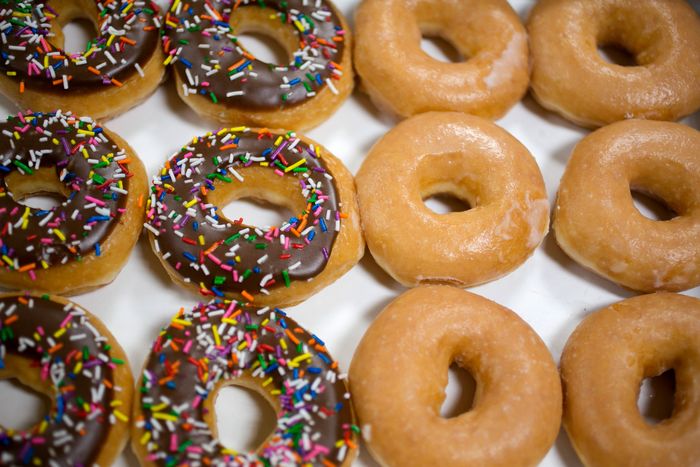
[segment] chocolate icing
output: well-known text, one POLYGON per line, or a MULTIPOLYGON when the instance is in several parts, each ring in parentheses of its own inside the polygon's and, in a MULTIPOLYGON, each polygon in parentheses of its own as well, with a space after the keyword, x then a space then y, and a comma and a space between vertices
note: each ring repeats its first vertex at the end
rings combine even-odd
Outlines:
POLYGON ((157 250, 162 259, 185 280, 200 286, 204 292, 210 291, 216 294, 247 292, 253 294, 262 289, 285 286, 285 273, 290 281, 309 279, 319 274, 326 266, 339 226, 339 196, 318 147, 314 148, 294 136, 246 131, 224 130, 196 140, 170 159, 166 169, 153 179, 152 194, 146 220, 152 233, 157 232, 157 250), (282 226, 265 231, 245 224, 237 224, 220 217, 217 206, 211 206, 201 189, 216 190, 214 180, 235 185, 245 183, 245 166, 270 164, 269 170, 276 170, 285 177, 294 176, 298 178, 303 197, 313 205, 304 227, 301 213, 282 226), (306 161, 295 169, 285 171, 285 167, 292 167, 300 161, 306 161), (283 235, 290 239, 288 246, 279 239, 283 235))
POLYGON ((331 3, 324 0, 244 0, 240 1, 218 0, 191 0, 186 2, 189 8, 182 8, 183 2, 175 2, 165 20, 165 52, 173 56, 173 64, 181 79, 201 97, 230 107, 261 110, 282 108, 299 104, 314 96, 332 80, 343 72, 338 68, 345 52, 343 39, 345 32, 342 28, 340 19, 331 3), (299 37, 300 47, 294 52, 293 59, 286 67, 257 60, 244 49, 244 44, 239 44, 228 21, 237 8, 254 8, 262 5, 277 16, 283 27, 293 28, 299 37))
POLYGON ((338 464, 343 462, 347 451, 335 443, 352 445, 355 440, 352 412, 344 380, 338 379, 337 365, 329 356, 322 341, 302 328, 280 310, 241 307, 240 303, 215 300, 206 305, 199 305, 191 311, 181 312, 161 334, 154 344, 143 373, 140 404, 145 419, 138 426, 152 435, 146 448, 156 465, 178 465, 183 462, 205 461, 205 457, 214 465, 251 465, 255 462, 267 465, 305 465, 326 465, 324 459, 338 464), (204 421, 205 401, 223 380, 235 381, 241 375, 252 376, 262 390, 281 403, 276 428, 272 436, 254 453, 235 453, 224 448, 212 434, 210 427, 204 421), (172 450, 173 434, 178 449, 172 450))
POLYGON ((70 114, 56 114, 27 113, 9 117, 0 127, 0 252, 3 256, 5 267, 14 270, 33 264, 38 268, 64 263, 100 249, 99 245, 119 221, 126 202, 128 183, 127 155, 105 133, 103 129, 88 118, 77 119, 70 114), (39 210, 19 204, 8 189, 5 178, 10 174, 19 172, 21 177, 31 177, 37 168, 52 168, 71 194, 63 203, 49 210, 39 210))
POLYGON ((44 298, 30 297, 26 300, 14 296, 0 299, 0 370, 6 367, 5 357, 9 355, 29 360, 37 366, 36 371, 41 373, 55 395, 49 413, 30 430, 9 433, 6 428, 0 427, 0 465, 33 465, 34 459, 41 459, 44 466, 49 459, 61 466, 90 465, 95 461, 110 428, 109 424, 110 404, 114 399, 114 391, 103 384, 103 380, 113 381, 113 371, 103 360, 111 361, 103 337, 99 336, 82 310, 71 304, 67 306, 44 298), (19 317, 13 322, 6 324, 13 315, 19 317), (59 337, 54 334, 62 329, 66 332, 59 337), (90 411, 86 412, 81 402, 88 404, 90 411), (46 423, 46 428, 41 432, 40 423, 46 423), (76 371, 76 364, 82 364, 82 370, 76 371))
POLYGON ((63 79, 65 74, 70 90, 90 89, 116 84, 111 80, 124 81, 139 72, 134 65, 145 66, 159 46, 158 21, 156 20, 159 9, 152 1, 144 1, 141 7, 132 0, 117 0, 109 2, 95 1, 95 9, 92 13, 97 18, 99 35, 90 41, 92 52, 69 54, 51 44, 50 29, 57 13, 52 9, 50 0, 10 0, 10 6, 0 5, 0 29, 6 40, 0 43, 0 69, 15 79, 24 81, 29 87, 40 87, 47 91, 64 92, 63 79), (49 68, 45 66, 44 57, 48 57, 49 68))

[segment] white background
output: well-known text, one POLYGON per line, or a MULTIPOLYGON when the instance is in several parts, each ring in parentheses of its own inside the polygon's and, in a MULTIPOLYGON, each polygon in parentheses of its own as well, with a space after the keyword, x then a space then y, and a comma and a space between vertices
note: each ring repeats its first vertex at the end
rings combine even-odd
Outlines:
MULTIPOLYGON (((568 337, 579 322, 592 311, 634 294, 578 266, 561 251, 551 233, 532 257, 513 273, 492 283, 469 289, 514 310, 536 330, 557 360, 568 337)), ((169 279, 143 236, 133 251, 127 265, 113 283, 99 290, 72 299, 101 318, 126 350, 136 377, 157 332, 180 307, 192 307, 199 299, 175 286, 169 279)), ((368 251, 360 263, 341 279, 302 304, 287 310, 296 320, 323 339, 344 370, 348 369, 355 349, 366 329, 381 310, 404 289, 379 268, 368 251)), ((144 162, 150 177, 156 173, 163 162, 191 137, 217 128, 217 124, 203 120, 179 100, 172 81, 168 81, 144 103, 105 125, 125 138, 144 162)), ((517 137, 533 154, 542 170, 551 203, 555 198, 556 190, 572 148, 588 132, 544 110, 528 96, 497 123, 517 137)), ((365 96, 357 92, 328 121, 306 134, 328 147, 355 174, 371 146, 396 123, 378 111, 365 96)), ((251 447, 271 429, 270 411, 257 399, 241 391, 231 390, 217 404, 219 417, 228 421, 219 424, 224 440, 233 448, 251 447), (262 413, 268 413, 268 419, 259 420, 262 413)), ((42 405, 6 381, 0 383, 0 423, 18 428, 28 426, 40 417, 42 405)), ((261 213, 252 203, 236 202, 226 207, 225 213, 264 225, 275 222, 279 213, 270 210, 261 213)), ((579 465, 565 435, 561 435, 542 462, 543 466, 579 465)), ((446 407, 463 407, 459 385, 448 386, 446 407)), ((338 0, 337 5, 352 23, 357 1, 338 0)), ((525 0, 511 0, 512 5, 524 19, 533 2, 525 0)), ((128 448, 115 465, 134 466, 138 463, 128 448)), ((364 448, 355 464, 359 466, 377 465, 364 448)), ((256 55, 265 58, 263 42, 252 38, 250 47, 256 55)), ((700 130, 700 112, 682 121, 700 130)), ((425 50, 439 57, 441 47, 424 40, 425 50)), ((1 113, 14 111, 9 102, 0 98, 1 113)), ((684 293, 700 298, 700 287, 684 293)), ((71 25, 68 36, 70 51, 71 35, 79 34, 71 25)), ((700 0, 691 0, 695 7, 700 11, 700 0)), ((439 209, 445 206, 435 202, 428 205, 439 209)), ((81 38, 74 43, 84 44, 81 38)))

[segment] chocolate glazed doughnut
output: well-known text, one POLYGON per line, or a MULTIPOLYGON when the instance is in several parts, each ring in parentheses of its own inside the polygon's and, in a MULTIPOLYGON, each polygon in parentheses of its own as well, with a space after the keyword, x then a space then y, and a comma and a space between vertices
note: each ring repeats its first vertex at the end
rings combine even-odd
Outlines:
POLYGON ((350 33, 344 18, 329 1, 285 0, 260 1, 242 0, 234 2, 218 0, 192 0, 188 2, 175 0, 166 16, 164 49, 167 56, 166 63, 174 66, 178 92, 185 102, 200 114, 226 124, 233 122, 273 128, 303 129, 317 125, 335 111, 350 93, 353 86, 350 33), (247 31, 263 31, 280 40, 290 56, 290 63, 283 65, 270 64, 255 58, 238 40, 237 35, 247 31))
POLYGON ((195 139, 167 162, 160 174, 154 177, 151 198, 147 205, 147 224, 153 248, 174 282, 207 295, 226 296, 262 304, 281 306, 298 303, 344 274, 359 260, 364 250, 352 176, 342 164, 320 145, 291 133, 277 133, 240 127, 222 130, 195 139), (219 207, 234 199, 247 196, 261 198, 286 207, 296 213, 280 226, 262 228, 244 224, 243 219, 229 220, 219 212, 219 207))
POLYGON ((150 1, 118 0, 104 2, 97 0, 26 0, 10 2, 11 6, 0 7, 0 30, 2 37, 0 44, 0 91, 14 101, 23 109, 30 108, 36 111, 52 111, 59 108, 100 119, 111 117, 127 110, 151 94, 159 84, 164 74, 163 56, 159 46, 159 7, 150 1), (89 42, 85 52, 69 53, 63 50, 64 37, 61 28, 76 18, 86 18, 94 24, 99 34, 89 42))
POLYGON ((345 379, 320 339, 302 328, 279 309, 262 309, 216 299, 208 304, 200 304, 190 311, 181 311, 158 336, 146 363, 140 385, 141 400, 134 405, 135 421, 132 430, 132 445, 143 466, 167 466, 193 462, 202 465, 262 465, 349 466, 355 456, 358 432, 345 379), (278 418, 275 430, 255 452, 238 452, 223 446, 218 440, 213 407, 219 390, 234 383, 258 391, 274 408, 278 418))
POLYGON ((0 465, 40 465, 63 466, 90 465, 111 465, 124 447, 129 434, 129 420, 134 383, 124 352, 101 322, 85 310, 63 298, 20 294, 13 295, 3 294, 0 298, 0 379, 15 378, 32 389, 49 397, 51 401, 49 413, 30 429, 18 431, 0 426, 0 465))
POLYGON ((143 165, 123 140, 86 117, 81 118, 59 112, 50 114, 30 113, 9 117, 0 127, 0 259, 0 286, 21 288, 65 294, 81 293, 111 282, 126 262, 129 253, 138 238, 143 220, 143 205, 147 184, 143 165), (66 199, 52 209, 34 209, 19 203, 26 196, 55 192, 66 199))

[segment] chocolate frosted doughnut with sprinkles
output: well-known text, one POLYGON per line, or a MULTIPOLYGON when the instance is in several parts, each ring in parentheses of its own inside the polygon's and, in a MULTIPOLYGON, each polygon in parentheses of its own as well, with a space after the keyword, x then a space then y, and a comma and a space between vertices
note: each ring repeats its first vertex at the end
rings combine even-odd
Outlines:
POLYGON ((302 328, 279 309, 257 308, 242 305, 238 302, 216 299, 208 304, 200 304, 190 311, 181 310, 157 338, 145 365, 139 388, 140 399, 134 405, 134 422, 132 430, 132 445, 143 466, 198 465, 264 465, 349 466, 355 456, 359 429, 356 425, 346 382, 321 339, 302 328), (224 447, 217 438, 214 405, 219 390, 228 385, 240 385, 257 391, 273 406, 277 415, 276 428, 255 452, 240 452, 224 447))
POLYGON ((122 268, 139 236, 144 215, 143 206, 147 192, 147 180, 142 163, 120 137, 86 117, 79 117, 59 112, 45 114, 28 112, 9 117, 0 127, 0 276, 0 286, 18 289, 29 289, 60 294, 82 293, 111 282, 122 268), (25 197, 52 194, 62 199, 59 205, 48 209, 39 209, 23 204, 25 197))
POLYGON ((52 466, 111 465, 124 447, 129 435, 133 380, 125 354, 114 338, 97 318, 77 305, 59 297, 22 294, 0 295, 0 379, 13 378, 37 392, 44 394, 51 400, 49 412, 35 425, 25 430, 14 430, 10 427, 0 426, 0 465, 48 465, 52 466))
POLYGON ((264 127, 304 129, 318 125, 334 112, 353 90, 350 31, 345 20, 333 4, 326 0, 210 0, 174 0, 164 19, 166 64, 173 64, 179 94, 183 100, 199 114, 226 124, 233 122, 264 127), (238 35, 249 31, 264 33, 277 40, 287 51, 290 61, 285 64, 267 63, 256 58, 245 47, 245 41, 239 42, 238 35))
POLYGON ((195 138, 167 161, 160 173, 153 178, 150 197, 147 202, 146 225, 154 251, 173 280, 177 283, 202 294, 233 298, 256 303, 286 306, 298 303, 343 275, 361 258, 364 250, 353 178, 343 164, 320 145, 292 132, 284 133, 241 127, 221 130, 195 138), (263 228, 245 224, 243 219, 231 220, 222 215, 220 208, 232 200, 243 197, 259 198, 287 208, 295 214, 281 225, 263 228))
POLYGON ((0 5, 0 92, 15 102, 21 108, 48 111, 60 108, 99 119, 115 116, 129 109, 152 93, 162 81, 165 71, 159 37, 160 19, 158 6, 154 2, 138 0, 13 0, 0 5), (64 51, 63 27, 74 19, 86 19, 93 23, 99 35, 90 40, 83 52, 64 51))

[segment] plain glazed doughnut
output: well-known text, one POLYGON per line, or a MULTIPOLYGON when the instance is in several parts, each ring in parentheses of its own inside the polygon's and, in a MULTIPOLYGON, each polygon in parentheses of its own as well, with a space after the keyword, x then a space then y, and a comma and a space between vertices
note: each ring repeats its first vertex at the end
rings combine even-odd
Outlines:
POLYGON ((67 294, 83 293, 111 282, 123 267, 141 232, 144 215, 143 208, 147 191, 147 180, 142 163, 123 139, 86 117, 79 117, 59 112, 45 114, 28 112, 9 117, 0 126, 0 259, 0 284, 4 287, 67 294), (21 204, 23 198, 52 192, 66 199, 52 209, 37 209, 21 204))
POLYGON ((678 291, 700 285, 700 138, 700 132, 680 124, 637 120, 615 123, 590 134, 576 146, 568 163, 559 188, 553 226, 558 243, 571 258, 602 276, 631 289, 648 292, 657 290, 678 291), (666 221, 652 220, 641 214, 634 205, 630 190, 642 192, 662 200, 678 216, 666 221))
POLYGON ((36 424, 25 430, 14 430, 10 427, 0 426, 0 465, 65 465, 112 465, 126 444, 129 434, 134 381, 124 352, 99 319, 77 305, 59 297, 24 294, 0 294, 0 379, 13 378, 51 400, 49 412, 36 424))
POLYGON ((541 105, 560 114, 575 123, 588 127, 595 127, 621 120, 634 118, 664 120, 676 120, 700 108, 700 18, 686 0, 539 0, 531 12, 528 24, 532 62, 531 88, 535 97, 541 105), (635 58, 637 66, 623 66, 607 62, 598 52, 598 46, 612 46, 626 48, 635 58))
POLYGON ((279 309, 261 309, 216 299, 208 304, 200 304, 190 311, 181 310, 163 330, 154 343, 144 369, 139 387, 140 399, 134 403, 134 424, 132 430, 132 446, 143 466, 201 465, 260 466, 350 466, 356 454, 358 430, 345 379, 320 338, 302 328, 279 309), (272 405, 277 416, 277 426, 261 446, 253 452, 237 452, 222 445, 217 436, 214 405, 220 389, 230 385, 239 385, 257 391, 272 405))
POLYGON ((543 180, 537 164, 525 147, 504 130, 487 120, 458 113, 427 113, 406 120, 387 133, 370 151, 356 177, 363 227, 368 246, 377 263, 395 279, 406 286, 414 286, 423 282, 445 282, 469 286, 493 280, 510 272, 526 260, 540 243, 548 230, 549 206, 543 180), (433 195, 446 193, 466 201, 472 207, 469 211, 438 214, 429 209, 422 200, 433 195))
POLYGON ((565 399, 564 426, 582 462, 588 466, 693 466, 700 460, 700 421, 700 299, 665 292, 624 300, 590 315, 579 325, 566 344, 561 360, 561 368, 565 399), (672 416, 655 425, 646 422, 637 406, 642 379, 662 374, 671 368, 675 373, 675 396, 672 416))
POLYGON ((328 118, 351 93, 354 85, 351 34, 344 17, 329 0, 244 0, 233 2, 226 0, 173 1, 164 21, 166 63, 173 65, 179 96, 197 113, 226 125, 233 123, 272 128, 306 129, 317 125, 328 118), (288 52, 290 62, 283 64, 267 63, 253 56, 238 39, 238 35, 249 31, 266 33, 280 42, 288 52))
POLYGON ((160 22, 159 7, 152 1, 116 0, 25 0, 9 2, 11 6, 0 7, 0 30, 2 37, 0 44, 0 92, 17 104, 19 108, 37 111, 69 110, 80 115, 88 115, 96 119, 104 119, 123 113, 150 95, 162 81, 165 71, 159 33, 160 22), (94 24, 99 36, 90 40, 86 49, 78 53, 70 53, 63 50, 64 38, 62 27, 78 18, 86 19, 94 24))
POLYGON ((364 248, 353 178, 345 166, 321 145, 294 133, 240 127, 221 130, 193 139, 167 161, 160 173, 153 178, 151 197, 147 204, 147 227, 154 251, 175 283, 203 295, 225 296, 262 305, 287 306, 298 303, 337 279, 354 266, 364 254, 364 248), (244 197, 255 197, 286 207, 295 214, 281 225, 268 227, 246 225, 242 219, 227 219, 219 210, 229 201, 244 197))
POLYGON ((362 86, 377 106, 402 117, 406 117, 429 111, 457 111, 494 119, 500 117, 524 96, 529 80, 527 34, 517 15, 506 0, 362 0, 356 15, 356 45, 354 53, 355 68, 362 79, 362 86), (423 51, 420 43, 422 35, 441 36, 452 44, 467 61, 458 63, 446 63, 430 56, 423 51))
POLYGON ((362 339, 353 358, 350 371, 350 385, 363 436, 373 457, 383 466, 534 466, 543 458, 558 435, 562 408, 560 379, 555 364, 547 348, 534 331, 513 312, 485 298, 448 286, 423 286, 408 291, 389 304, 374 321, 362 339), (448 369, 453 362, 470 372, 477 384, 472 409, 449 420, 440 416, 440 409, 445 397, 448 369))

